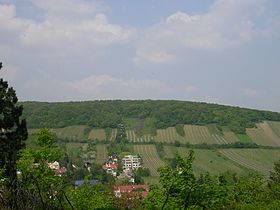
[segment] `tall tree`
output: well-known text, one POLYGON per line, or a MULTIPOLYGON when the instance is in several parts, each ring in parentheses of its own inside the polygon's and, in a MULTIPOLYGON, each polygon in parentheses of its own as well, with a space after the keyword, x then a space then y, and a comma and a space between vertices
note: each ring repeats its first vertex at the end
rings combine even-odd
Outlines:
POLYGON ((53 148, 54 137, 52 133, 50 133, 48 129, 41 129, 37 134, 36 147, 32 148, 27 148, 21 151, 21 157, 17 163, 17 166, 21 173, 19 181, 20 186, 34 196, 40 199, 41 206, 40 207, 44 209, 48 207, 46 206, 58 207, 64 198, 64 188, 65 180, 63 176, 59 176, 55 171, 48 166, 48 164, 61 159, 62 155, 62 151, 58 148, 53 148))
MULTIPOLYGON (((11 192, 14 192, 17 186, 16 183, 17 178, 16 167, 16 162, 18 159, 18 153, 20 149, 24 148, 25 144, 24 142, 27 138, 28 134, 27 135, 26 121, 21 119, 23 108, 22 106, 17 105, 18 100, 16 94, 15 90, 11 87, 9 87, 8 82, 3 80, 1 77, 0 82, 0 168, 4 170, 3 177, 8 179, 8 187, 11 192)), ((0 63, 0 72, 2 67, 2 63, 0 63)))
POLYGON ((227 189, 222 178, 215 180, 207 173, 205 175, 201 175, 199 179, 195 176, 192 167, 192 163, 194 159, 194 152, 191 150, 186 158, 176 155, 176 161, 177 167, 173 168, 167 165, 159 169, 160 175, 160 182, 158 186, 152 187, 147 198, 144 200, 143 205, 144 209, 224 209, 224 207, 227 203, 227 189))

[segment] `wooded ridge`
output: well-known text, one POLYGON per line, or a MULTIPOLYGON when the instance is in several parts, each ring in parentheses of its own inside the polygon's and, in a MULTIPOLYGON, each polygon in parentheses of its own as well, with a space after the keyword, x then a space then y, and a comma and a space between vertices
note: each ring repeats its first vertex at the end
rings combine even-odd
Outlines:
POLYGON ((133 118, 142 119, 149 118, 153 119, 154 128, 165 128, 181 124, 204 125, 215 123, 219 129, 224 125, 236 133, 245 133, 246 128, 252 128, 259 122, 267 120, 272 121, 280 121, 280 113, 268 111, 263 111, 251 109, 199 102, 180 101, 172 100, 103 100, 99 101, 67 102, 21 102, 24 108, 23 118, 26 118, 29 128, 40 128, 44 127, 55 128, 64 127, 72 125, 87 125, 91 127, 108 128, 115 128, 127 118, 133 118))

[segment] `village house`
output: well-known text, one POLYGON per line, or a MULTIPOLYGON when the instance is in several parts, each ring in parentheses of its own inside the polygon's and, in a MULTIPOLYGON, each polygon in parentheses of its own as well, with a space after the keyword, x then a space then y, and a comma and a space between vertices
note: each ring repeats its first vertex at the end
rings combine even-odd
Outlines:
POLYGON ((117 174, 116 172, 117 168, 117 164, 115 163, 107 163, 101 167, 103 168, 101 169, 106 170, 107 173, 110 174, 112 174, 115 178, 117 174))
POLYGON ((108 174, 112 174, 115 178, 117 175, 117 162, 118 160, 116 155, 110 155, 108 159, 108 160, 105 165, 102 166, 102 168, 104 171, 105 169, 108 174))

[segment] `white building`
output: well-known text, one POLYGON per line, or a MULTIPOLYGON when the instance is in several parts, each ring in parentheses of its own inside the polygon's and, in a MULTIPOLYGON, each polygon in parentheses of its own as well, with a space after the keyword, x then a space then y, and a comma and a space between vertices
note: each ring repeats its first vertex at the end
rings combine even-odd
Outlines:
POLYGON ((127 155, 122 159, 123 169, 124 170, 128 170, 133 169, 131 170, 136 170, 141 167, 142 167, 141 162, 141 158, 137 155, 127 155))

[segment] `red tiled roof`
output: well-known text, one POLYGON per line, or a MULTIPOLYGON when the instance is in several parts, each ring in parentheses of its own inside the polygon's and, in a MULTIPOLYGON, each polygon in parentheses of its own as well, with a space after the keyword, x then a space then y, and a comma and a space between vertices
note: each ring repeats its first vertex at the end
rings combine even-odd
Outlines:
POLYGON ((123 193, 128 193, 133 196, 141 195, 143 197, 147 197, 149 189, 149 186, 147 185, 136 185, 132 186, 113 186, 114 191, 118 191, 122 194, 123 193), (137 189, 143 189, 143 191, 133 191, 137 189))
POLYGON ((106 164, 101 167, 105 170, 108 170, 106 169, 110 167, 112 170, 116 170, 117 168, 117 164, 112 163, 110 164, 106 164))

